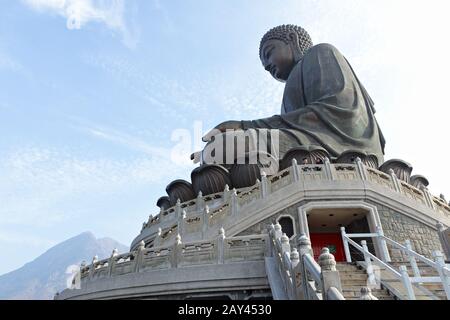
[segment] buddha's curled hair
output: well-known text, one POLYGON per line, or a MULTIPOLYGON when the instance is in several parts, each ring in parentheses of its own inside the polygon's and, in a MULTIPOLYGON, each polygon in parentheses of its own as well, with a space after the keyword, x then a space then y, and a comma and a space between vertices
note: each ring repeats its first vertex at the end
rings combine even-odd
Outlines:
POLYGON ((302 54, 305 54, 307 50, 314 46, 310 36, 306 30, 299 26, 289 24, 287 25, 281 25, 273 28, 268 31, 263 37, 260 43, 259 54, 261 59, 261 51, 263 46, 266 41, 274 39, 282 41, 287 44, 291 40, 288 36, 292 33, 297 33, 299 40, 298 44, 302 54))

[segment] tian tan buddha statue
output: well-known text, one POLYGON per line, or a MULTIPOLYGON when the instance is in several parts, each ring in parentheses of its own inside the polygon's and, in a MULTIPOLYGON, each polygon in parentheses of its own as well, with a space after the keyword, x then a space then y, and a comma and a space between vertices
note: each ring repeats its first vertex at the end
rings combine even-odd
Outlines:
MULTIPOLYGON (((194 162, 201 162, 201 166, 192 172, 192 192, 189 190, 190 197, 200 191, 208 193, 217 192, 225 184, 237 188, 254 184, 256 178, 261 176, 257 166, 246 165, 235 161, 241 157, 235 146, 231 148, 225 147, 226 143, 235 140, 240 135, 249 133, 250 141, 245 144, 244 156, 257 153, 261 146, 265 147, 271 158, 280 165, 279 171, 289 166, 294 158, 301 164, 313 164, 320 163, 326 158, 333 162, 351 162, 358 156, 370 166, 376 167, 383 162, 385 141, 375 118, 373 102, 346 59, 335 47, 329 44, 319 44, 314 46, 309 35, 303 28, 293 25, 281 25, 270 30, 264 35, 260 43, 259 54, 263 67, 277 80, 285 83, 285 87, 280 114, 263 119, 222 122, 204 136, 203 141, 208 142, 202 152, 191 155, 194 162), (235 154, 230 157, 226 155, 230 150, 235 154), (213 155, 223 152, 219 157, 213 155), (211 183, 218 185, 211 188, 211 183)), ((172 189, 179 189, 179 180, 168 186, 169 196, 172 189)), ((184 182, 184 187, 190 187, 184 182)))

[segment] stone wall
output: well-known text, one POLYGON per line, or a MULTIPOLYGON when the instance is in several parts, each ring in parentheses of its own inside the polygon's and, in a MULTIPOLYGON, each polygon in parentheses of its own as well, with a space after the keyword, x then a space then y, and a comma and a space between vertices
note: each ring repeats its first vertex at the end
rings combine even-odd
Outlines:
MULTIPOLYGON (((429 258, 432 258, 432 252, 436 250, 443 251, 439 238, 438 231, 418 221, 387 207, 377 204, 378 211, 385 235, 386 236, 404 245, 405 240, 411 240, 413 250, 429 258)), ((392 260, 406 259, 397 249, 393 249, 392 246, 388 245, 392 260)))

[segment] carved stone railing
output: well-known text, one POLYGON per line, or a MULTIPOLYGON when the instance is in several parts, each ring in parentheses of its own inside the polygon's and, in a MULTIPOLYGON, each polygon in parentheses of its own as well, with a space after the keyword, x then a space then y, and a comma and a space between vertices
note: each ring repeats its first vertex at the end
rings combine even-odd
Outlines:
MULTIPOLYGON (((375 186, 380 186, 389 190, 393 193, 402 195, 412 201, 437 212, 436 218, 443 217, 445 221, 450 221, 450 206, 441 199, 431 195, 428 189, 424 188, 420 190, 409 184, 398 179, 392 170, 388 174, 366 166, 358 159, 352 164, 332 164, 326 159, 323 164, 311 165, 298 165, 294 158, 292 166, 268 178, 263 172, 260 180, 255 185, 247 188, 229 190, 228 186, 220 193, 204 196, 200 192, 197 199, 182 203, 178 201, 175 206, 161 212, 155 217, 150 217, 148 222, 143 224, 143 230, 147 228, 154 238, 154 245, 161 245, 173 242, 175 233, 184 236, 190 234, 200 239, 204 239, 206 235, 216 234, 218 229, 228 221, 235 220, 249 212, 245 209, 254 203, 265 199, 272 194, 284 189, 295 183, 300 182, 306 186, 311 184, 329 181, 349 182, 366 181, 375 186), (157 228, 161 228, 160 233, 157 228)), ((139 240, 131 248, 136 249, 139 240)))
POLYGON ((301 236, 298 243, 299 249, 291 248, 288 237, 282 233, 281 226, 278 224, 269 226, 269 232, 272 256, 275 258, 277 268, 285 295, 290 300, 345 300, 342 294, 342 291, 339 273, 336 269, 336 263, 333 255, 329 253, 328 248, 324 248, 319 258, 319 264, 316 262, 311 254, 312 250, 310 240, 304 235, 301 236))
POLYGON ((136 250, 123 254, 117 254, 117 250, 114 250, 110 258, 98 261, 95 256, 90 266, 80 265, 81 281, 82 286, 86 281, 94 281, 98 279, 118 276, 122 275, 162 269, 180 268, 192 266, 215 264, 224 264, 243 261, 264 261, 264 258, 268 252, 268 235, 261 235, 226 238, 224 230, 220 229, 219 234, 216 238, 210 241, 198 241, 186 243, 182 243, 180 235, 177 235, 174 244, 169 246, 165 246, 146 248, 144 242, 141 242, 136 250))

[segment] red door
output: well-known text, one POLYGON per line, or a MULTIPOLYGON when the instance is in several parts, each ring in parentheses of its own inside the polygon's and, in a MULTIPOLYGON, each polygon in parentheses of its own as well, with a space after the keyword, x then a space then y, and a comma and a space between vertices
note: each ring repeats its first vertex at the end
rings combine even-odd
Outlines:
POLYGON ((323 247, 329 247, 330 252, 334 255, 336 262, 345 261, 344 250, 342 241, 341 234, 337 233, 311 233, 310 238, 314 255, 315 260, 317 261, 323 247))

